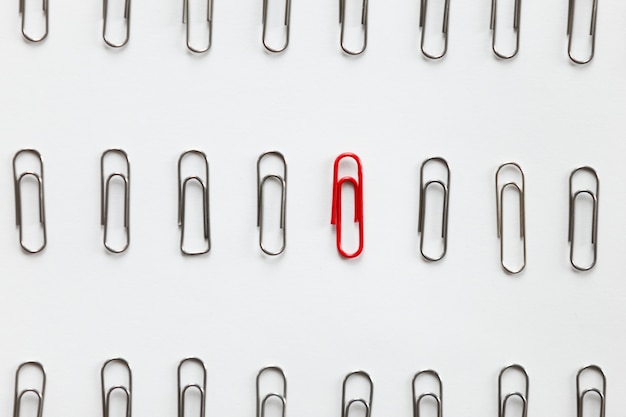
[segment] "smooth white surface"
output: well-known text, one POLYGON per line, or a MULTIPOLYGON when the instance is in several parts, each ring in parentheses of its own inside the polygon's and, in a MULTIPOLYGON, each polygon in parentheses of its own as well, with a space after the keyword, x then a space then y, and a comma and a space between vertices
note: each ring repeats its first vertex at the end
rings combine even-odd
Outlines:
POLYGON ((600 0, 595 61, 585 67, 572 66, 566 54, 567 1, 527 1, 522 5, 520 54, 512 62, 497 62, 490 49, 489 1, 451 1, 449 54, 442 62, 426 62, 419 53, 418 0, 370 0, 369 45, 365 55, 354 60, 340 54, 337 2, 293 0, 291 42, 286 54, 271 57, 261 48, 261 0, 214 1, 214 48, 204 57, 187 53, 179 1, 132 1, 131 40, 125 50, 107 50, 101 38, 101 2, 50 0, 50 37, 41 45, 24 44, 20 34, 16 0, 0 5, 1 101, 0 249, 0 326, 4 331, 0 360, 0 415, 10 415, 14 371, 20 362, 33 359, 43 362, 49 375, 44 414, 48 417, 100 415, 99 367, 108 357, 126 357, 134 369, 134 416, 167 417, 175 414, 175 368, 185 355, 201 356, 208 367, 207 416, 253 416, 255 376, 268 363, 283 366, 289 381, 287 416, 340 416, 341 379, 352 369, 366 369, 375 381, 373 416, 410 416, 410 379, 421 368, 436 368, 443 378, 445 415, 497 415, 497 372, 508 363, 522 363, 531 376, 529 416, 575 414, 574 373, 591 362, 603 366, 608 378, 607 416, 626 410, 623 318, 626 313, 623 255, 626 248, 624 212, 624 143, 626 3, 600 0), (211 166, 211 213, 213 248, 209 256, 191 259, 179 255, 176 216, 176 161, 181 152, 194 147, 207 152, 211 166), (528 267, 520 277, 506 276, 498 265, 493 176, 499 163, 520 162, 527 178, 528 267), (343 150, 358 153, 364 164, 365 250, 359 260, 345 261, 337 256, 330 219, 332 161, 343 150), (15 150, 35 147, 43 154, 49 245, 40 257, 21 254, 17 241, 10 162, 15 150), (573 168, 583 165, 595 166, 601 179, 598 266, 589 274, 573 273, 567 258, 567 177, 573 168), (417 227, 419 165, 426 157, 445 156, 452 170, 448 256, 440 264, 427 264, 419 258, 417 227), (255 162, 261 151, 282 150, 288 161, 288 246, 284 256, 272 260, 260 254, 256 224, 255 162), (110 146, 127 150, 132 166, 131 247, 124 256, 106 255, 99 223, 99 156, 110 146))

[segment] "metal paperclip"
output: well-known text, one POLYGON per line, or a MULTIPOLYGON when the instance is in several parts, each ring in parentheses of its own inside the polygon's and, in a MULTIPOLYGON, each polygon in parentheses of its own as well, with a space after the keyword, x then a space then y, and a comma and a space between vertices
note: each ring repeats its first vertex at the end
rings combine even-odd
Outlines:
POLYGON ((191 256, 205 254, 209 252, 211 248, 210 227, 209 192, 209 167, 206 155, 204 152, 197 150, 189 150, 181 154, 178 161, 178 224, 181 230, 180 243, 180 249, 183 254, 191 256), (206 249, 195 252, 186 251, 184 248, 185 226, 186 192, 188 184, 193 181, 197 182, 202 189, 203 219, 203 234, 206 245, 206 249), (194 155, 201 159, 205 169, 204 175, 204 179, 200 176, 187 176, 183 181, 181 172, 183 159, 187 156, 191 156, 194 155))
POLYGON ((361 162, 358 156, 352 153, 343 153, 337 157, 334 163, 333 188, 331 223, 336 226, 336 243, 337 249, 342 256, 346 258, 353 258, 357 257, 361 254, 364 245, 363 232, 363 198, 362 167, 361 162), (342 187, 345 182, 352 184, 355 196, 355 220, 359 225, 359 242, 358 249, 352 253, 346 253, 342 247, 342 187), (345 176, 339 179, 338 177, 339 165, 343 158, 351 158, 356 162, 357 168, 357 179, 349 176, 345 176))
POLYGON ((413 405, 413 417, 420 417, 421 413, 421 402, 426 398, 432 398, 436 402, 437 408, 437 417, 442 417, 442 382, 437 372, 429 369, 430 370, 423 370, 415 374, 415 375, 412 381, 413 405), (433 377, 437 381, 439 392, 438 394, 431 392, 422 393, 418 397, 416 394, 416 382, 421 375, 429 375, 433 377))
POLYGON ((279 399, 282 408, 281 416, 285 417, 286 413, 287 391, 287 384, 286 377, 282 369, 276 366, 269 366, 260 370, 256 378, 256 417, 265 417, 265 410, 267 401, 273 398, 279 399), (267 394, 261 399, 260 386, 260 378, 267 372, 273 372, 278 374, 282 380, 283 386, 282 395, 281 393, 271 392, 267 394))
POLYGON ((30 393, 36 396, 37 400, 37 417, 42 417, 46 383, 46 374, 42 364, 38 362, 30 361, 21 364, 17 369, 15 376, 14 406, 13 411, 13 417, 20 417, 21 404, 23 396, 30 393), (37 368, 41 372, 42 382, 41 389, 31 388, 26 388, 22 390, 19 389, 19 380, 20 372, 27 367, 37 368))
POLYGON ((569 180, 569 226, 568 241, 570 245, 570 263, 576 270, 583 271, 591 270, 595 266, 597 258, 597 243, 599 192, 599 179, 595 170, 590 167, 586 166, 575 169, 571 174, 569 180), (575 223, 575 215, 576 211, 575 206, 576 200, 580 194, 585 194, 592 198, 593 204, 592 227, 591 241, 593 248, 593 261, 589 266, 585 267, 578 265, 574 259, 574 249, 575 243, 574 239, 575 223), (584 189, 573 192, 573 179, 576 174, 585 171, 593 176, 595 180, 595 191, 584 189))
POLYGON ((44 179, 43 164, 41 156, 37 150, 31 149, 22 149, 15 154, 12 162, 13 166, 14 182, 15 207, 16 211, 16 225, 19 230, 19 242, 22 249, 25 253, 34 254, 41 252, 46 247, 47 239, 45 212, 44 187, 44 179), (43 241, 40 247, 33 249, 27 247, 24 242, 23 237, 22 210, 22 198, 21 183, 24 178, 29 176, 32 177, 37 181, 38 186, 39 218, 43 235, 43 241), (25 171, 18 175, 16 168, 16 163, 22 154, 30 154, 35 156, 39 162, 39 173, 32 171, 25 171))
POLYGON ((117 254, 122 253, 129 247, 130 241, 130 224, 129 219, 130 197, 130 165, 126 152, 120 149, 109 149, 102 153, 100 164, 101 166, 101 224, 104 228, 104 233, 103 242, 105 247, 109 252, 117 254), (108 235, 108 217, 109 207, 108 207, 110 187, 110 183, 113 178, 118 178, 122 180, 124 184, 124 227, 126 231, 126 244, 121 248, 117 249, 110 246, 107 239, 108 235), (118 172, 114 172, 110 174, 105 178, 104 167, 104 160, 108 154, 116 154, 120 156, 124 159, 126 166, 126 174, 118 172))
POLYGON ((284 27, 285 25, 285 42, 280 48, 276 49, 269 46, 266 40, 268 6, 269 0, 263 0, 263 10, 262 21, 263 27, 262 40, 263 44, 267 51, 274 53, 278 53, 283 52, 287 48, 289 44, 290 28, 290 22, 291 0, 285 0, 284 27))
POLYGON ((21 16, 21 31, 24 38, 29 41, 35 43, 43 41, 47 37, 48 33, 49 21, 49 12, 48 7, 49 5, 48 0, 42 0, 42 9, 44 14, 45 24, 45 31, 43 35, 38 38, 34 38, 28 35, 25 30, 25 21, 26 17, 25 6, 25 0, 19 0, 19 13, 21 16))
POLYGON ((572 62, 579 64, 587 64, 593 59, 595 51, 596 31, 597 14, 598 0, 593 0, 590 28, 591 44, 591 49, 590 54, 586 60, 579 60, 572 55, 572 37, 574 21, 574 12, 576 0, 569 0, 567 33, 568 37, 568 55, 572 62))
POLYGON ((576 377, 577 405, 577 417, 583 417, 583 405, 585 396, 589 394, 595 394, 599 397, 600 403, 600 412, 599 417, 605 417, 606 387, 606 376, 600 367, 596 365, 589 365, 579 370, 576 377), (597 387, 586 389, 581 392, 580 381, 581 374, 592 371, 600 375, 602 382, 602 389, 596 388, 597 387))
POLYGON ((200 413, 199 417, 205 417, 206 389, 206 369, 202 360, 195 357, 190 357, 182 360, 179 364, 177 372, 178 390, 178 417, 184 417, 185 415, 186 394, 188 390, 197 390, 200 396, 200 413), (196 384, 188 384, 183 387, 181 381, 181 369, 186 364, 196 364, 202 371, 202 384, 194 383, 196 384))
POLYGON ((420 18, 420 22, 419 24, 422 32, 421 37, 420 47, 422 52, 425 57, 436 60, 442 58, 447 53, 448 45, 448 34, 449 16, 450 0, 445 0, 444 6, 444 10, 442 27, 442 31, 444 38, 444 46, 443 50, 439 55, 435 55, 428 53, 425 49, 425 38, 426 26, 427 10, 428 0, 421 0, 420 18))
POLYGON ((501 265, 506 272, 512 274, 518 274, 526 267, 526 246, 525 223, 525 179, 524 174, 520 166, 516 163, 512 162, 508 162, 500 166, 496 172, 495 177, 496 204, 497 214, 497 233, 500 240, 500 253, 501 265), (512 188, 518 193, 519 197, 520 223, 520 235, 523 245, 523 263, 519 269, 513 270, 506 266, 504 262, 504 240, 502 223, 503 221, 503 208, 502 199, 504 192, 508 186, 512 188), (499 172, 506 167, 512 167, 521 173, 521 188, 516 182, 508 182, 499 188, 499 172))
POLYGON ((499 52, 496 47, 496 34, 497 12, 497 0, 492 0, 491 13, 490 28, 492 31, 492 49, 494 53, 498 58, 505 59, 510 59, 516 56, 519 50, 520 42, 520 27, 521 5, 521 0, 515 0, 514 9, 513 28, 516 33, 516 46, 514 51, 511 55, 506 55, 499 52))
POLYGON ((498 417, 507 417, 506 409, 509 399, 516 397, 522 401, 522 417, 526 417, 528 408, 529 384, 529 378, 525 369, 521 365, 513 364, 502 369, 498 378, 498 417), (525 387, 523 392, 517 391, 509 393, 503 396, 502 389, 502 383, 503 375, 508 371, 516 371, 522 374, 525 382, 525 387))
POLYGON ((363 31, 363 44, 361 49, 355 51, 347 48, 344 43, 345 25, 345 18, 346 0, 339 0, 339 21, 341 25, 340 45, 342 49, 346 54, 354 56, 362 54, 365 50, 367 46, 368 18, 368 0, 363 0, 362 6, 361 19, 361 23, 363 31))
POLYGON ((257 161, 257 226, 259 229, 259 246, 264 253, 271 256, 276 256, 283 253, 286 247, 286 202, 287 180, 287 166, 283 154, 277 151, 270 151, 262 154, 257 161), (267 181, 274 181, 278 182, 281 188, 280 228, 282 229, 282 245, 277 251, 273 251, 265 247, 263 241, 264 222, 263 220, 264 206, 263 201, 265 185, 267 181), (260 167, 263 159, 272 156, 278 158, 281 162, 283 166, 283 172, 282 176, 275 174, 269 174, 261 178, 261 172, 260 167))
POLYGON ((420 251, 423 258, 429 261, 435 262, 441 260, 446 255, 447 249, 447 238, 448 222, 449 202, 450 170, 446 160, 440 157, 432 157, 423 162, 420 169, 420 193, 418 229, 420 236, 420 251), (442 212, 441 237, 443 241, 443 248, 440 257, 429 257, 424 252, 424 228, 426 209, 427 190, 431 186, 440 186, 444 194, 442 212), (445 167, 447 173, 445 183, 441 180, 430 180, 424 184, 424 172, 425 166, 431 162, 440 164, 445 167))
POLYGON ((189 0, 183 0, 183 12, 182 23, 186 25, 186 44, 188 48, 191 52, 198 53, 203 53, 207 52, 211 48, 212 42, 212 30, 213 0, 207 0, 207 11, 208 33, 208 42, 207 46, 203 49, 197 49, 192 46, 190 40, 189 8, 189 0))
POLYGON ((125 38, 122 43, 117 44, 113 43, 107 39, 108 10, 108 0, 103 0, 103 27, 102 36, 105 43, 109 46, 113 48, 119 48, 124 46, 128 43, 130 34, 130 22, 131 0, 125 0, 124 11, 124 18, 126 22, 126 29, 125 38))
POLYGON ((131 417, 132 413, 132 373, 129 364, 125 359, 119 358, 114 358, 106 361, 101 368, 101 389, 102 397, 103 417, 109 417, 109 403, 112 393, 118 390, 122 392, 126 398, 126 410, 125 417, 131 417), (107 389, 105 385, 105 371, 108 365, 117 363, 126 368, 128 376, 128 385, 114 385, 107 389))
POLYGON ((374 389, 372 380, 368 373, 364 371, 358 370, 360 371, 354 371, 348 374, 344 379, 342 387, 342 410, 341 417, 349 417, 349 412, 351 407, 355 404, 361 404, 365 409, 365 417, 371 417, 373 394, 374 389), (366 379, 369 386, 369 395, 367 400, 363 398, 354 398, 346 403, 346 390, 347 382, 354 377, 361 377, 366 379))

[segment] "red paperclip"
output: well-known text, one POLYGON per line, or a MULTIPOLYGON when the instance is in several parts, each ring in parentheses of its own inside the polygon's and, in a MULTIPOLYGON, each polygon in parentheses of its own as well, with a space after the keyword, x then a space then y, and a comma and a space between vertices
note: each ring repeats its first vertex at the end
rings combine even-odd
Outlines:
POLYGON ((337 157, 334 163, 333 186, 331 224, 336 225, 336 243, 338 252, 345 258, 354 258, 360 255, 363 249, 364 244, 363 237, 363 199, 362 176, 362 167, 361 162, 358 156, 352 153, 343 153, 337 157), (341 205, 342 187, 345 182, 351 183, 354 188, 355 202, 355 216, 354 221, 359 224, 359 245, 357 250, 352 253, 346 253, 342 247, 342 224, 341 205), (338 176, 338 170, 340 162, 345 158, 352 158, 356 163, 358 180, 350 176, 345 176, 339 179, 338 176))

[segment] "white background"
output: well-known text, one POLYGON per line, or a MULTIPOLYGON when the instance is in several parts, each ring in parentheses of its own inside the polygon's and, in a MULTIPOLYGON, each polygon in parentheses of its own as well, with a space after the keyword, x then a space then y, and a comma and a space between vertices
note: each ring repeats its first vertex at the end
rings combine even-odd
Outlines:
MULTIPOLYGON (((588 67, 572 66, 566 54, 567 1, 527 1, 522 5, 521 51, 512 62, 496 61, 490 48, 489 1, 451 0, 449 54, 440 62, 426 61, 419 52, 418 0, 370 0, 368 50, 355 60, 340 53, 336 1, 293 0, 291 42, 286 54, 271 56, 261 48, 261 0, 214 0, 214 46, 206 56, 192 56, 185 48, 180 2, 133 0, 131 38, 124 50, 107 50, 101 38, 101 5, 98 1, 50 0, 50 37, 41 45, 26 44, 19 34, 17 0, 0 5, 1 94, 0 257, 0 326, 3 334, 0 361, 0 415, 11 413, 14 370, 23 360, 40 360, 48 372, 45 417, 96 415, 100 414, 99 367, 108 357, 123 356, 134 370, 134 416, 171 417, 175 412, 175 369, 179 360, 191 354, 203 358, 208 369, 208 416, 253 416, 255 374, 270 363, 284 367, 289 383, 287 416, 340 416, 341 379, 352 369, 366 369, 375 381, 374 416, 410 416, 411 376, 422 367, 438 369, 444 383, 446 416, 497 415, 497 373, 513 361, 525 366, 531 379, 529 416, 575 414, 574 374, 590 362, 603 366, 608 378, 607 415, 624 413, 626 384, 623 259, 626 247, 624 145, 626 2, 599 0, 596 58, 588 67), (206 151, 211 165, 211 217, 213 248, 208 256, 193 259, 179 255, 176 215, 176 161, 181 152, 192 147, 206 151), (528 267, 518 278, 501 271, 496 233, 493 174, 500 163, 512 160, 521 164, 526 174, 528 267), (337 255, 330 218, 332 161, 342 151, 356 151, 364 163, 365 249, 359 260, 345 261, 337 255), (588 274, 574 273, 567 260, 567 178, 573 168, 583 165, 595 166, 601 179, 598 266, 588 274), (21 253, 15 223, 10 158, 23 147, 36 147, 44 157, 48 246, 39 257, 21 253), (255 160, 261 152, 273 149, 281 150, 288 160, 288 246, 284 255, 274 260, 262 255, 257 245, 255 160), (419 257, 417 227, 419 166, 426 157, 445 156, 452 170, 448 255, 442 263, 428 264, 419 257), (99 222, 99 156, 110 146, 127 150, 132 166, 131 247, 122 257, 105 254, 99 222)), ((582 0, 576 32, 584 42, 588 21, 582 0)), ((351 2, 351 29, 358 12, 351 2)), ((39 4, 29 1, 28 10, 33 14, 39 4)), ((510 17, 497 21, 506 31, 510 17)), ((274 6, 273 23, 282 10, 274 6)), ((439 22, 429 26, 436 37, 439 22)))

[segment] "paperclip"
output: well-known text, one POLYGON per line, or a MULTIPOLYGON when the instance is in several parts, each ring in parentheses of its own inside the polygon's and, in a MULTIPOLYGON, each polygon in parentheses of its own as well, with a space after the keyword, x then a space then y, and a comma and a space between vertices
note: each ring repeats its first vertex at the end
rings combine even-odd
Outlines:
POLYGON ((447 52, 448 46, 448 32, 449 16, 450 0, 445 0, 444 6, 444 10, 442 27, 442 31, 444 39, 444 46, 443 50, 439 55, 435 55, 428 53, 425 49, 425 34, 426 28, 427 6, 428 0, 421 0, 420 17, 420 22, 419 24, 422 32, 420 45, 421 51, 425 57, 435 60, 439 59, 445 56, 447 52))
POLYGON ((267 401, 273 398, 279 399, 282 408, 281 416, 285 417, 286 413, 287 391, 287 384, 286 377, 282 369, 276 366, 269 366, 260 370, 256 378, 256 417, 265 417, 265 410, 267 401), (273 372, 278 374, 282 380, 283 389, 282 394, 274 392, 270 392, 261 399, 260 386, 260 380, 263 374, 268 372, 273 372))
POLYGON ((413 405, 413 417, 420 417, 421 413, 421 402, 426 398, 432 398, 436 402, 437 408, 437 417, 442 417, 442 382, 440 377, 436 371, 428 369, 430 370, 423 370, 415 374, 415 375, 412 381, 413 405), (438 394, 431 392, 422 393, 418 397, 416 394, 416 382, 420 376, 424 375, 430 375, 437 381, 439 392, 438 394))
POLYGON ((345 258, 353 258, 357 257, 361 254, 364 245, 363 226, 363 198, 362 167, 361 162, 358 156, 352 153, 343 153, 337 157, 334 163, 333 188, 331 224, 336 226, 336 244, 338 252, 345 258), (352 253, 346 253, 342 247, 342 185, 347 182, 353 185, 355 197, 355 221, 359 226, 359 242, 358 249, 352 253), (351 158, 356 162, 357 168, 357 179, 349 176, 345 176, 339 179, 338 177, 339 165, 343 158, 351 158))
POLYGON ((100 164, 101 166, 101 224, 104 228, 104 233, 103 242, 105 247, 109 252, 117 254, 122 253, 129 247, 130 241, 130 224, 129 219, 130 197, 130 165, 126 152, 120 149, 109 149, 102 153, 100 164), (108 217, 109 207, 108 207, 110 187, 110 183, 113 178, 118 178, 122 180, 124 184, 124 226, 126 233, 126 244, 121 248, 117 249, 110 246, 107 239, 108 235, 108 217), (115 154, 119 155, 124 159, 126 166, 126 174, 118 172, 114 172, 108 175, 105 180, 104 165, 104 160, 108 154, 115 154))
POLYGON ((114 358, 106 361, 101 368, 101 389, 102 397, 103 417, 109 417, 109 404, 112 393, 118 390, 121 391, 126 398, 126 410, 125 417, 131 417, 132 413, 132 373, 129 364, 125 359, 119 358, 114 358), (105 371, 108 365, 117 363, 124 367, 127 371, 128 377, 128 385, 115 385, 107 389, 105 385, 105 371))
POLYGON ((43 35, 38 38, 34 38, 28 35, 25 30, 25 21, 26 17, 25 6, 25 0, 19 0, 19 13, 21 16, 21 31, 24 38, 28 41, 35 43, 43 41, 47 37, 48 33, 49 21, 49 14, 48 7, 49 5, 48 0, 42 0, 42 9, 44 14, 45 24, 45 30, 43 35))
POLYGON ((206 155, 204 152, 196 150, 189 150, 181 154, 178 161, 178 224, 181 230, 180 243, 180 249, 183 254, 192 256, 205 254, 209 252, 211 248, 210 227, 209 192, 209 167, 206 155), (202 190, 203 224, 203 234, 206 245, 206 249, 195 252, 186 251, 184 248, 185 226, 186 192, 188 184, 194 181, 198 183, 202 190), (187 156, 191 156, 194 155, 200 158, 205 168, 204 179, 200 176, 187 176, 183 181, 181 171, 183 159, 187 156))
POLYGON ((599 179, 595 170, 590 167, 586 166, 575 169, 571 174, 569 181, 569 226, 568 241, 570 245, 570 263, 577 271, 589 271, 595 266, 597 258, 597 232, 599 196, 599 179), (575 244, 574 240, 575 220, 575 206, 576 200, 580 194, 585 194, 592 198, 593 203, 592 230, 591 240, 593 248, 593 261, 589 266, 585 267, 578 265, 574 259, 574 248, 575 244), (579 190, 573 193, 573 179, 576 174, 585 171, 593 176, 596 184, 594 192, 588 189, 579 190))
POLYGON ((286 201, 287 179, 287 166, 283 154, 277 151, 270 151, 262 154, 257 161, 257 226, 259 229, 259 246, 264 253, 271 256, 276 256, 282 254, 286 247, 286 201), (263 243, 264 222, 263 217, 264 209, 263 200, 265 184, 268 181, 274 181, 278 182, 281 188, 280 228, 282 229, 282 246, 277 251, 273 251, 265 247, 263 243), (261 177, 260 166, 263 159, 270 156, 273 156, 279 159, 283 166, 283 175, 274 174, 265 175, 262 179, 261 177))
POLYGON ((577 417, 584 417, 583 405, 585 396, 589 394, 596 394, 600 401, 600 412, 599 417, 605 417, 606 387, 606 376, 600 367, 596 365, 588 365, 578 371, 576 378, 577 404, 577 417), (591 371, 596 373, 601 377, 602 383, 602 389, 596 388, 597 387, 586 389, 581 392, 580 383, 581 374, 591 371))
POLYGON ((362 5, 361 22, 363 33, 363 44, 361 49, 355 51, 347 48, 344 43, 345 25, 345 18, 346 0, 339 0, 339 21, 341 25, 340 45, 342 49, 346 54, 354 56, 362 54, 365 50, 367 46, 368 18, 368 0, 361 0, 363 1, 362 5))
POLYGON ((262 21, 263 27, 262 40, 263 44, 267 51, 274 53, 278 53, 282 52, 287 49, 289 44, 290 28, 290 22, 291 0, 285 0, 285 12, 284 16, 285 36, 285 41, 282 47, 275 49, 269 46, 266 40, 267 22, 268 6, 269 0, 263 0, 263 10, 262 21))
POLYGON ((37 417, 42 417, 46 382, 46 374, 42 364, 38 362, 31 361, 22 363, 17 369, 15 376, 14 406, 13 411, 13 417, 20 417, 21 404, 23 396, 30 393, 36 396, 37 400, 37 417), (19 389, 19 376, 21 371, 28 366, 40 370, 42 381, 41 389, 39 390, 35 388, 26 388, 22 390, 19 389))
POLYGON ((195 357, 190 357, 182 360, 179 364, 177 372, 178 390, 178 417, 185 417, 185 412, 186 394, 188 390, 197 390, 200 396, 200 413, 199 417, 205 417, 206 387, 206 369, 202 360, 195 357), (202 385, 198 384, 188 384, 183 387, 181 383, 181 369, 186 364, 195 364, 202 370, 202 385))
POLYGON ((45 212, 44 187, 44 179, 43 164, 41 156, 37 150, 31 149, 22 149, 16 153, 13 159, 14 187, 16 218, 16 225, 19 230, 19 242, 22 249, 25 253, 34 254, 41 252, 46 247, 47 239, 45 212), (24 178, 29 176, 32 177, 37 181, 38 189, 39 213, 39 218, 42 230, 42 235, 43 241, 40 247, 35 249, 28 248, 25 244, 23 238, 22 209, 22 198, 21 183, 24 178), (32 154, 39 160, 39 173, 32 171, 25 171, 18 175, 16 169, 16 163, 22 154, 32 154))
POLYGON ((509 162, 501 165, 495 173, 497 221, 497 233, 500 240, 500 253, 501 265, 506 272, 512 274, 518 274, 526 267, 526 246, 525 223, 525 179, 524 174, 520 166, 517 163, 509 162), (504 240, 502 223, 503 221, 503 206, 502 199, 504 192, 509 187, 513 188, 519 195, 520 223, 520 236, 523 246, 523 263, 519 269, 513 270, 506 266, 504 260, 504 240), (506 167, 512 167, 521 173, 521 188, 516 182, 508 182, 499 188, 499 172, 506 167))
POLYGON ((125 0, 124 11, 124 18, 126 22, 126 28, 125 39, 120 43, 116 44, 112 42, 107 39, 108 8, 108 0, 103 0, 103 27, 102 36, 105 43, 109 46, 113 48, 119 48, 124 46, 128 43, 130 34, 130 22, 131 0, 125 0))
POLYGON ((342 386, 342 412, 341 417, 349 417, 350 408, 355 404, 361 404, 365 409, 365 417, 371 417, 373 394, 374 389, 373 382, 369 374, 364 371, 358 370, 360 371, 354 371, 348 374, 344 379, 342 386), (363 398, 354 398, 346 403, 346 389, 347 383, 351 378, 359 376, 366 379, 369 386, 369 395, 367 400, 363 398))
POLYGON ((498 417, 506 417, 506 409, 509 399, 516 397, 520 399, 522 403, 522 417, 526 417, 528 408, 529 384, 529 378, 525 369, 521 365, 513 364, 502 369, 498 378, 498 417), (508 371, 512 371, 514 370, 522 374, 525 382, 524 392, 517 391, 509 393, 503 396, 502 389, 502 383, 503 375, 508 371))
POLYGON ((420 236, 420 253, 424 259, 435 262, 441 260, 446 255, 447 249, 447 238, 448 222, 449 200, 450 174, 450 170, 446 160, 440 157, 432 157, 423 162, 420 169, 420 193, 418 229, 420 236), (426 208, 427 191, 430 186, 440 186, 444 194, 442 212, 442 216, 441 237, 443 241, 443 248, 440 257, 429 257, 424 252, 424 228, 426 208), (445 167, 447 174, 445 183, 441 180, 430 180, 424 184, 424 172, 425 166, 431 162, 440 164, 445 167))
POLYGON ((521 0, 515 0, 514 9, 513 28, 516 34, 516 44, 515 49, 512 54, 508 55, 503 54, 499 52, 496 47, 496 34, 497 12, 497 0, 492 0, 491 12, 490 27, 492 31, 492 49, 495 55, 499 58, 507 60, 512 58, 516 56, 519 50, 520 42, 520 26, 521 4, 521 0))
POLYGON ((577 60, 572 54, 572 37, 574 21, 574 16, 575 0, 569 0, 567 33, 568 37, 568 55, 572 62, 579 64, 587 64, 593 59, 595 51, 596 31, 597 14, 598 0, 593 0, 590 28, 591 44, 591 49, 589 57, 585 60, 577 60))
POLYGON ((207 11, 208 33, 208 43, 205 49, 197 49, 192 46, 190 40, 189 8, 189 0, 183 0, 183 14, 182 23, 186 25, 186 44, 188 48, 191 52, 198 53, 206 53, 211 48, 212 42, 212 28, 213 0, 207 0, 207 11))

